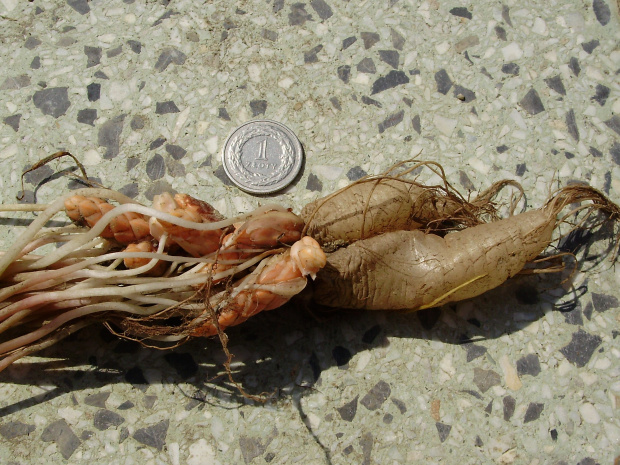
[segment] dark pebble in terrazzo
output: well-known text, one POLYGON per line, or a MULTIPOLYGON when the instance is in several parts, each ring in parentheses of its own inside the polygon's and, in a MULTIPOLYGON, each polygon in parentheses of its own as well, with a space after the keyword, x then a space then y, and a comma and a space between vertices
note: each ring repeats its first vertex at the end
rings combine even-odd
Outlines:
POLYGON ((611 172, 607 171, 604 176, 605 182, 604 180, 603 191, 608 195, 609 195, 611 186, 612 179, 611 172))
POLYGON ((502 382, 499 374, 492 370, 486 370, 478 368, 474 368, 474 374, 473 381, 481 392, 484 393, 489 389, 494 386, 498 385, 502 382))
POLYGON ((343 455, 347 456, 351 454, 354 450, 353 446, 351 445, 350 445, 343 449, 343 455))
POLYGON ((107 57, 110 58, 116 57, 122 53, 122 45, 120 45, 115 48, 107 51, 106 54, 107 57))
POLYGON ((446 95, 452 86, 452 81, 449 76, 445 69, 440 69, 434 76, 437 86, 437 92, 446 95))
POLYGON ((105 403, 110 396, 110 392, 101 392, 89 395, 84 399, 84 403, 87 405, 100 408, 105 408, 105 403))
POLYGON ((11 115, 4 118, 3 119, 3 123, 9 126, 16 132, 18 132, 19 128, 20 120, 22 115, 21 113, 19 114, 11 115))
POLYGON ((392 403, 396 406, 401 414, 403 414, 407 412, 407 410, 406 406, 404 402, 396 398, 391 398, 392 403))
POLYGON ((476 436, 475 441, 475 446, 478 447, 482 447, 484 444, 480 436, 476 436))
POLYGON ((374 443, 374 438, 371 432, 365 432, 360 439, 359 443, 362 448, 362 456, 363 456, 362 460, 361 465, 372 465, 371 458, 372 450, 374 443))
POLYGON ((487 351, 486 347, 477 345, 472 342, 460 345, 466 350, 466 360, 468 363, 484 355, 487 351))
POLYGON ((52 116, 55 118, 65 114, 71 103, 68 97, 68 87, 55 87, 53 88, 48 88, 35 92, 33 96, 33 103, 43 114, 52 116))
POLYGON ((154 67, 156 71, 161 72, 167 69, 170 64, 181 65, 185 63, 187 57, 184 53, 177 49, 173 47, 168 47, 163 50, 160 54, 156 63, 154 67))
POLYGON ((419 69, 410 69, 409 71, 409 75, 420 75, 421 73, 419 69))
POLYGON ((362 342, 366 344, 372 344, 381 331, 381 326, 379 325, 375 325, 369 329, 363 334, 362 338, 362 342))
POLYGON ((516 364, 517 372, 519 376, 527 375, 536 376, 541 373, 541 369, 539 359, 536 354, 529 354, 517 360, 516 364))
POLYGON ((362 96, 361 100, 363 104, 368 105, 373 105, 377 107, 378 108, 382 108, 382 104, 378 101, 371 98, 367 96, 362 96))
POLYGON ((333 14, 331 7, 323 0, 311 0, 310 4, 322 21, 330 18, 333 14))
POLYGON ((610 149, 610 154, 612 158, 613 161, 618 165, 620 165, 620 143, 616 142, 614 142, 614 143, 610 149))
POLYGON ((512 417, 515 411, 516 405, 516 400, 511 396, 509 395, 503 398, 503 417, 505 421, 509 421, 512 417))
POLYGON ((610 94, 610 88, 606 86, 601 84, 597 84, 595 91, 596 91, 595 95, 590 99, 598 102, 600 106, 604 106, 610 94))
POLYGON ((94 427, 101 431, 104 431, 112 427, 120 426, 125 420, 125 418, 118 414, 109 410, 102 408, 96 412, 93 419, 93 423, 94 427))
POLYGON ((569 62, 569 68, 573 73, 576 77, 579 76, 581 70, 578 59, 575 57, 571 57, 570 61, 569 62))
POLYGON ((77 117, 77 121, 80 123, 86 124, 94 126, 94 122, 97 118, 97 109, 84 109, 78 111, 77 117))
POLYGON ((586 53, 591 54, 594 50, 596 48, 601 44, 600 43, 597 39, 587 42, 581 44, 583 49, 586 53))
POLYGON ((583 311, 583 316, 584 316, 589 320, 591 320, 592 315, 594 308, 592 302, 588 302, 586 305, 585 309, 583 311))
POLYGON ((94 432, 89 430, 85 430, 81 433, 80 438, 83 441, 85 441, 91 438, 94 434, 94 432))
POLYGON ((403 97, 403 102, 409 107, 411 107, 413 103, 413 100, 411 98, 407 97, 403 97))
POLYGON ((361 399, 360 403, 369 410, 372 411, 377 410, 389 397, 391 393, 391 389, 389 384, 382 380, 381 380, 361 399))
POLYGON ((419 115, 415 115, 412 119, 412 126, 415 131, 419 134, 421 134, 421 122, 420 117, 419 115))
POLYGON ((24 47, 30 50, 32 50, 42 43, 37 37, 31 36, 24 42, 24 47))
POLYGON ((100 96, 101 84, 97 83, 92 83, 87 86, 87 97, 90 102, 92 102, 96 101, 100 99, 100 96))
POLYGON ((339 408, 337 410, 342 420, 350 422, 354 419, 356 415, 359 395, 339 408))
POLYGON ((400 50, 402 51, 405 43, 405 37, 399 33, 399 32, 392 28, 390 28, 390 36, 392 44, 395 49, 400 50))
POLYGON ((169 18, 175 15, 179 14, 179 13, 173 10, 168 10, 152 23, 151 27, 155 27, 162 23, 164 20, 169 18))
POLYGON ((284 0, 274 0, 273 11, 275 13, 277 13, 283 9, 284 5, 284 0))
POLYGON ((158 399, 156 395, 147 395, 143 398, 142 402, 144 406, 148 409, 152 409, 154 407, 155 403, 158 399))
POLYGON ((379 54, 380 60, 386 63, 392 67, 392 68, 397 69, 399 66, 400 55, 398 51, 394 50, 379 50, 379 54))
POLYGON ((169 424, 169 420, 167 419, 154 425, 136 430, 133 435, 133 438, 140 443, 154 448, 161 451, 164 447, 166 443, 166 437, 169 424))
POLYGON ((354 43, 358 40, 357 39, 355 36, 350 36, 352 37, 345 38, 342 43, 342 50, 346 50, 348 48, 354 43))
POLYGON ((166 142, 166 138, 162 137, 159 137, 150 143, 149 148, 149 150, 154 150, 160 147, 166 142))
POLYGON ((156 105, 156 114, 164 114, 177 113, 180 111, 176 105, 173 101, 166 101, 164 102, 157 102, 156 105))
POLYGON ((124 121, 126 115, 122 114, 107 121, 100 126, 98 133, 98 145, 106 148, 106 151, 103 156, 104 159, 112 159, 118 155, 120 148, 120 136, 122 132, 124 121))
POLYGON ((450 13, 455 16, 460 17, 467 19, 472 19, 472 14, 467 8, 463 7, 455 7, 450 10, 450 13))
POLYGON ((358 72, 369 74, 375 74, 376 72, 376 67, 372 58, 366 57, 359 62, 356 67, 358 72))
POLYGON ((383 423, 386 424, 391 424, 393 420, 393 415, 388 413, 386 413, 383 417, 383 423))
POLYGON ((404 116, 404 109, 394 113, 390 115, 383 121, 378 125, 378 129, 379 133, 383 133, 387 129, 395 126, 399 124, 403 120, 404 116))
POLYGON ((306 184, 306 189, 310 191, 317 192, 321 192, 323 188, 323 184, 319 178, 313 173, 310 173, 306 184))
POLYGON ((41 436, 41 440, 45 442, 55 442, 59 451, 65 460, 69 459, 81 443, 80 439, 76 436, 64 419, 60 419, 48 425, 44 430, 41 436))
POLYGON ((184 379, 190 378, 190 377, 195 375, 198 371, 198 365, 195 361, 193 357, 190 353, 184 353, 172 352, 164 354, 164 358, 169 365, 174 368, 180 377, 184 379))
POLYGON ((561 95, 565 96, 566 94, 566 90, 563 83, 560 75, 557 75, 550 78, 548 78, 544 80, 548 87, 550 88, 561 95))
POLYGON ((87 57, 86 69, 100 64, 102 55, 102 51, 101 47, 84 46, 84 52, 87 57))
POLYGON ((304 52, 304 63, 308 64, 317 63, 318 59, 317 54, 323 49, 323 45, 318 45, 306 52, 304 52))
POLYGON ((255 117, 260 115, 264 115, 266 111, 268 105, 266 100, 253 100, 251 101, 250 102, 250 108, 252 112, 253 117, 255 117))
POLYGON ((433 328, 439 319, 441 315, 441 311, 435 308, 431 308, 429 309, 425 309, 417 311, 416 314, 423 328, 429 330, 433 328))
POLYGON ((566 124, 570 135, 575 141, 579 142, 580 136, 576 121, 574 109, 570 109, 567 113, 566 118, 566 124))
POLYGON ((98 70, 100 71, 95 72, 94 76, 97 78, 106 80, 109 79, 107 75, 102 71, 98 70))
POLYGON ((581 306, 579 303, 575 303, 569 306, 568 310, 563 310, 562 313, 564 317, 567 324, 578 325, 583 325, 583 322, 581 306))
POLYGON ((530 115, 535 115, 546 110, 536 90, 532 88, 527 93, 522 99, 519 103, 530 115))
POLYGON ((155 154, 147 161, 146 166, 146 173, 151 180, 156 180, 161 178, 165 175, 166 171, 166 166, 164 158, 159 154, 155 154))
POLYGON ((453 95, 459 100, 467 103, 472 101, 476 99, 475 92, 471 91, 471 90, 459 85, 455 85, 454 88, 453 95))
POLYGON ((134 40, 128 40, 127 43, 132 51, 133 52, 137 54, 140 54, 142 49, 142 45, 141 42, 134 40))
POLYGON ((595 459, 588 457, 586 457, 578 462, 577 465, 600 465, 595 459))
POLYGON ((138 183, 133 182, 135 183, 130 183, 124 186, 119 189, 119 192, 125 195, 130 198, 135 198, 139 194, 139 190, 138 183))
POLYGON ((511 26, 513 26, 510 16, 510 10, 508 6, 506 5, 502 5, 502 17, 506 23, 510 25, 511 26))
MULTIPOLYGON (((306 11, 306 5, 303 3, 295 3, 290 6, 290 12, 288 15, 289 25, 294 26, 303 26, 306 21, 312 20, 312 16, 306 11)), ((274 3, 274 12, 276 7, 274 3)))
POLYGON ((30 67, 32 69, 39 69, 41 66, 41 61, 39 56, 35 56, 31 62, 30 67))
POLYGON ((436 428, 438 432, 439 438, 441 443, 445 442, 449 435, 452 427, 449 425, 440 422, 436 422, 436 428))
POLYGON ((563 347, 560 351, 566 358, 570 362, 579 367, 585 366, 589 361, 592 355, 601 343, 602 339, 597 335, 591 335, 580 328, 577 332, 573 333, 570 343, 563 347))
POLYGON ((141 368, 136 366, 130 369, 126 372, 124 377, 126 381, 136 388, 144 392, 148 387, 148 383, 145 377, 141 368))
POLYGON ((460 392, 466 393, 480 400, 483 400, 484 398, 481 394, 473 390, 463 390, 460 392))
POLYGON ((132 117, 130 124, 131 129, 135 131, 139 130, 144 128, 145 124, 145 118, 139 115, 136 115, 132 117))
POLYGON ((245 464, 250 464, 255 458, 260 456, 264 454, 266 450, 266 445, 262 443, 261 439, 250 437, 242 434, 239 438, 239 443, 240 447, 244 460, 245 464))
POLYGON ((364 44, 364 48, 367 50, 376 44, 380 39, 380 37, 378 33, 368 32, 363 32, 360 34, 364 44))
MULTIPOLYGON (((614 115, 613 117, 606 121, 605 120, 605 124, 619 135, 620 135, 620 115, 614 115)), ((613 160, 617 162, 616 163, 620 164, 620 161, 613 160)))
POLYGON ((367 175, 366 171, 364 171, 361 167, 357 166, 356 166, 348 170, 346 175, 349 180, 351 181, 355 181, 367 175))
POLYGON ((501 71, 505 74, 510 74, 516 76, 520 75, 519 74, 520 68, 518 64, 514 63, 509 63, 502 65, 501 71))
POLYGON ((528 405, 528 407, 524 416, 524 423, 526 423, 537 420, 540 416, 544 408, 544 403, 535 403, 533 402, 528 405))
POLYGON ((322 371, 320 365, 318 357, 314 351, 313 351, 310 357, 308 362, 311 368, 313 375, 313 379, 315 383, 318 380, 320 376, 322 371))
POLYGON ((521 164, 517 164, 516 168, 515 173, 517 176, 523 176, 523 174, 527 171, 527 167, 525 163, 519 163, 521 164))
POLYGON ((506 30, 502 27, 498 25, 499 26, 495 26, 494 30, 496 35, 499 39, 503 41, 507 41, 507 39, 506 30))
POLYGON ((602 26, 606 26, 609 22, 611 18, 611 12, 609 7, 604 0, 593 0, 592 7, 594 11, 597 20, 602 26))
POLYGON ((474 191, 475 187, 473 183, 470 179, 466 172, 462 170, 459 170, 459 181, 462 186, 467 190, 470 191, 474 191))
POLYGON ((592 302, 596 311, 599 312, 604 312, 610 309, 614 309, 619 307, 620 303, 618 299, 614 296, 592 292, 592 302))
POLYGON ((351 352, 347 348, 340 346, 335 346, 332 351, 332 355, 338 367, 345 367, 348 363, 352 357, 351 352))
POLYGON ((273 42, 277 41, 278 37, 278 33, 274 31, 265 28, 262 33, 262 37, 273 42))
POLYGON ((330 98, 330 102, 334 108, 335 109, 338 111, 341 111, 342 109, 340 102, 338 98, 334 96, 330 98))
POLYGON ((119 405, 117 409, 122 411, 127 410, 128 410, 134 407, 135 405, 134 403, 128 400, 119 405))
POLYGON ((558 435, 558 433, 556 429, 551 429, 549 432, 552 440, 555 441, 557 441, 558 435))
POLYGON ((17 437, 28 435, 33 432, 37 428, 33 425, 28 424, 18 421, 11 421, 0 425, 0 434, 4 439, 9 440, 13 439, 17 437))
POLYGON ((500 145, 502 146, 497 146, 496 149, 497 153, 501 153, 499 154, 506 152, 509 148, 509 147, 505 145, 500 145))
POLYGON ((177 145, 171 144, 167 144, 165 148, 167 153, 174 159, 176 160, 180 160, 181 159, 186 155, 187 151, 183 148, 177 145))
MULTIPOLYGON (((410 82, 410 80, 403 71, 396 70, 392 70, 385 76, 380 77, 373 83, 371 95, 376 94, 388 89, 393 88, 400 85, 406 84, 410 82)), ((359 64, 358 69, 359 71, 359 64)))
POLYGON ((218 110, 218 117, 226 121, 231 121, 231 119, 226 109, 227 108, 221 107, 218 110))
POLYGON ((343 65, 338 67, 337 72, 338 77, 342 80, 345 84, 349 82, 351 71, 351 67, 348 65, 343 65))
POLYGON ((227 175, 222 165, 220 165, 213 173, 215 177, 216 177, 225 185, 230 186, 234 186, 234 184, 227 175))
POLYGON ((484 410, 487 415, 490 415, 492 413, 493 405, 493 400, 491 400, 487 405, 484 410))
POLYGON ((90 12, 90 7, 87 0, 67 0, 67 4, 81 15, 84 15, 90 12))

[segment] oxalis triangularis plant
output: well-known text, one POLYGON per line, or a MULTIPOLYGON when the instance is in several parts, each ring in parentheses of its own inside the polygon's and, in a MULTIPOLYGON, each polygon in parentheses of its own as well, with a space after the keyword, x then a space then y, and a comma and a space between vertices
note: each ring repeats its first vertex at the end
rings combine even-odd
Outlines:
MULTIPOLYGON (((464 198, 446 179, 443 169, 437 162, 401 162, 378 176, 367 176, 334 193, 306 205, 298 216, 288 207, 271 204, 232 218, 225 218, 208 203, 185 194, 161 193, 149 207, 103 186, 72 190, 49 204, 4 204, 0 211, 39 211, 37 216, 9 249, 0 254, 0 372, 17 360, 53 344, 88 325, 102 324, 118 336, 161 348, 174 347, 194 337, 218 337, 228 358, 224 366, 231 381, 250 398, 232 378, 225 331, 258 313, 281 306, 305 288, 309 277, 313 279, 312 298, 318 306, 362 310, 415 311, 475 297, 519 274, 558 272, 564 270, 568 253, 553 253, 553 242, 575 230, 597 228, 610 220, 617 231, 620 207, 594 188, 584 185, 571 185, 555 190, 540 208, 514 213, 524 189, 514 180, 499 181, 473 198, 464 198), (494 199, 505 186, 517 191, 503 218, 494 199), (438 185, 424 185, 416 180, 421 169, 429 169, 442 180, 438 185), (67 215, 74 224, 53 228, 45 226, 57 215, 67 215)), ((72 156, 87 182, 86 173, 77 159, 67 152, 60 152, 38 162, 28 172, 58 157, 72 156)), ((609 253, 613 261, 617 257, 618 233, 609 253)))

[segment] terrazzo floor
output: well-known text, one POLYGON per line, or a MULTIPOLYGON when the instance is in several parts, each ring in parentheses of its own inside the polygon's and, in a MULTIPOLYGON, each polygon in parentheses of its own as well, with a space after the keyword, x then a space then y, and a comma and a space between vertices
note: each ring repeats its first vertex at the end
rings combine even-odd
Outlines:
MULTIPOLYGON (((306 203, 368 174, 378 174, 396 162, 414 157, 441 162, 451 183, 464 192, 476 192, 505 177, 523 183, 529 206, 540 206, 554 187, 585 181, 620 202, 620 33, 616 0, 481 0, 474 2, 399 0, 222 1, 0 0, 0 202, 14 203, 23 170, 49 154, 66 149, 81 159, 91 178, 146 203, 161 191, 176 190, 209 201, 226 216, 247 211, 266 200, 241 192, 226 178, 219 155, 225 139, 238 125, 257 117, 283 122, 296 133, 306 150, 303 173, 287 190, 268 198, 299 210, 306 203)), ((90 328, 0 373, 0 462, 7 464, 327 464, 611 464, 620 457, 620 266, 586 260, 588 270, 575 274, 571 287, 545 277, 516 279, 478 299, 412 314, 345 312, 317 316, 307 298, 256 317, 229 332, 235 379, 251 394, 270 393, 273 399, 264 405, 244 398, 222 373, 223 353, 216 340, 196 340, 167 353, 117 339, 102 328, 90 328)), ((27 174, 23 201, 47 202, 78 184, 57 173, 74 165, 63 159, 27 174)), ((1 214, 0 247, 5 249, 33 215, 1 214)))

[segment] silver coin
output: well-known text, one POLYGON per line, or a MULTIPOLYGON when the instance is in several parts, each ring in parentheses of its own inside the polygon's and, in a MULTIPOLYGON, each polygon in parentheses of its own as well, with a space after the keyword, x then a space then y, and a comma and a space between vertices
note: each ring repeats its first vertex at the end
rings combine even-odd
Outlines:
POLYGON ((241 189, 247 192, 257 194, 269 194, 281 190, 290 184, 300 172, 303 160, 303 152, 301 144, 293 132, 281 123, 269 120, 254 120, 240 126, 229 137, 224 145, 222 157, 224 169, 229 178, 241 189))

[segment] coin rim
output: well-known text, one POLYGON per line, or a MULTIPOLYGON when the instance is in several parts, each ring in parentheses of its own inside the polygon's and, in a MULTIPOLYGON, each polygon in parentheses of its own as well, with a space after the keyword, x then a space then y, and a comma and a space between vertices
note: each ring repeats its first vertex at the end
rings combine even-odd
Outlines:
POLYGON ((233 130, 227 138, 222 149, 222 163, 226 174, 231 181, 242 191, 254 194, 271 194, 282 190, 290 185, 299 174, 303 163, 304 155, 303 146, 294 132, 284 124, 270 119, 257 119, 245 122, 233 130), (244 185, 233 176, 228 167, 227 154, 230 145, 230 141, 236 133, 246 126, 261 123, 268 123, 279 127, 287 134, 293 145, 295 150, 298 155, 290 172, 280 181, 270 188, 266 189, 259 189, 244 185))

